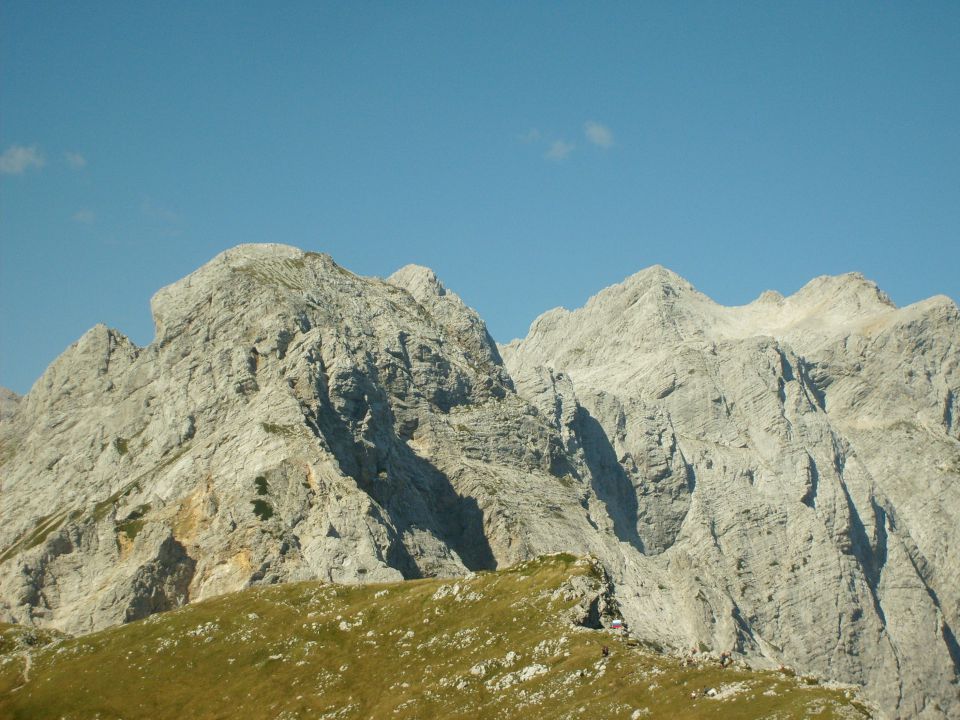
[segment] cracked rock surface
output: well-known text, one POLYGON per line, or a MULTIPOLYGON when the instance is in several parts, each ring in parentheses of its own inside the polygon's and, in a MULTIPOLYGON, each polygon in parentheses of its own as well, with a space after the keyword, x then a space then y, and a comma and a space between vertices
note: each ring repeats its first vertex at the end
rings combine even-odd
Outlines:
POLYGON ((519 394, 538 406, 591 471, 599 498, 608 497, 618 535, 643 555, 626 563, 618 588, 636 630, 673 642, 759 652, 812 672, 864 684, 891 716, 958 717, 957 681, 960 658, 955 632, 960 622, 960 425, 957 421, 960 380, 960 315, 954 302, 941 296, 898 310, 877 287, 857 274, 815 279, 789 299, 769 292, 746 307, 720 307, 673 273, 654 266, 595 296, 581 310, 551 310, 534 322, 528 336, 501 349, 519 394), (599 477, 614 485, 601 491, 599 477))
POLYGON ((599 557, 616 586, 616 601, 635 634, 664 645, 739 651, 756 663, 787 663, 804 672, 862 685, 891 717, 959 717, 957 629, 960 619, 960 312, 942 296, 898 310, 874 285, 857 275, 818 278, 790 298, 768 293, 743 308, 721 308, 670 271, 652 267, 595 296, 580 311, 553 310, 536 320, 526 338, 498 348, 481 319, 427 269, 408 265, 386 280, 355 276, 325 256, 279 245, 246 245, 226 252, 153 298, 156 340, 142 349, 112 329, 97 325, 59 357, 24 397, 0 394, 0 620, 78 632, 94 630, 253 584, 315 578, 352 582, 463 575, 562 550, 599 557))

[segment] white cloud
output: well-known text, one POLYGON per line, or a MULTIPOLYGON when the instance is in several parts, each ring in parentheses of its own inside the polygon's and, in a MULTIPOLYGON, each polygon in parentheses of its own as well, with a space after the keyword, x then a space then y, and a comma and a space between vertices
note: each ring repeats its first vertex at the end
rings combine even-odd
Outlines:
POLYGON ((565 160, 575 148, 574 144, 566 142, 562 140, 555 140, 543 157, 559 162, 565 160))
POLYGON ((45 160, 35 146, 28 147, 13 145, 8 148, 0 157, 0 173, 7 174, 20 174, 31 167, 41 168, 45 163, 45 160))
POLYGON ((163 237, 171 238, 180 236, 182 232, 181 227, 181 216, 176 212, 156 202, 151 198, 144 196, 141 200, 140 210, 143 217, 147 219, 150 229, 163 237))
POLYGON ((532 128, 520 136, 521 142, 528 143, 533 143, 538 142, 541 138, 541 134, 539 130, 535 128, 532 128))
POLYGON ((92 210, 86 209, 81 209, 72 215, 71 218, 74 222, 81 224, 92 224, 96 219, 96 215, 92 210))
POLYGON ((154 202, 151 198, 143 197, 141 201, 140 209, 143 215, 152 220, 167 224, 175 224, 179 222, 180 216, 175 212, 154 202))
POLYGON ((67 163, 70 167, 77 170, 82 169, 86 166, 87 162, 86 158, 81 153, 67 152, 63 155, 67 163))
POLYGON ((605 148, 610 148, 614 143, 614 139, 612 131, 604 125, 594 121, 587 121, 584 126, 584 132, 588 141, 595 145, 605 148))

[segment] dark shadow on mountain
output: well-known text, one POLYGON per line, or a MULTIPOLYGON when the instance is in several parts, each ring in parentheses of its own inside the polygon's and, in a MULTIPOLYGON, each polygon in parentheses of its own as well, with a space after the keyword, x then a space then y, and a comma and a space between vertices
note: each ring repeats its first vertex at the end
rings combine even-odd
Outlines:
POLYGON ((412 451, 405 443, 395 439, 385 476, 380 475, 369 484, 360 484, 361 488, 386 509, 399 533, 416 529, 429 532, 455 551, 467 568, 472 571, 496 569, 497 564, 484 531, 483 514, 475 498, 459 494, 446 475, 429 462, 412 451))
POLYGON ((809 484, 801 500, 802 503, 813 509, 816 509, 816 500, 819 488, 820 480, 820 473, 815 460, 809 453, 807 454, 808 460, 809 484))
POLYGON ((945 643, 953 664, 955 674, 960 674, 960 646, 952 629, 945 621, 943 624, 943 635, 945 643))
POLYGON ((846 503, 850 521, 849 538, 849 548, 840 548, 855 557, 863 571, 870 593, 875 612, 883 624, 886 625, 886 617, 877 593, 879 582, 887 552, 886 547, 887 537, 884 525, 886 516, 882 509, 873 504, 876 519, 877 539, 878 546, 876 552, 873 548, 858 509, 844 484, 840 483, 846 503))
POLYGON ((953 405, 955 400, 955 396, 953 390, 948 390, 946 397, 944 401, 943 422, 948 434, 952 432, 954 423, 953 410, 953 405))
POLYGON ((386 562, 408 578, 422 577, 424 573, 418 559, 403 540, 408 531, 417 530, 431 534, 457 553, 466 567, 471 571, 496 569, 496 561, 484 531, 483 514, 474 498, 460 495, 446 475, 428 461, 415 453, 397 434, 397 425, 386 394, 376 380, 376 368, 368 367, 365 372, 354 374, 348 387, 338 387, 338 409, 331 402, 326 373, 319 375, 314 388, 316 398, 300 398, 305 422, 333 453, 343 473, 350 476, 386 513, 389 518, 381 518, 385 525, 395 529, 397 536, 386 554, 386 562))
POLYGON ((419 579, 425 577, 410 551, 404 543, 401 535, 395 532, 391 522, 382 515, 378 506, 373 506, 370 511, 371 516, 382 524, 390 529, 390 534, 391 543, 383 558, 388 566, 398 570, 405 579, 419 579))
POLYGON ((189 600, 189 586, 196 570, 196 561, 188 555, 185 547, 170 534, 163 542, 158 549, 155 559, 139 567, 131 580, 130 595, 125 613, 124 622, 131 622, 156 613, 174 609, 189 600))
POLYGON ((573 424, 580 441, 586 463, 591 475, 591 486, 596 495, 604 504, 614 524, 614 531, 618 539, 629 543, 643 553, 645 547, 637 531, 638 503, 635 490, 625 471, 618 461, 615 450, 602 426, 584 407, 579 406, 575 413, 573 424))
POLYGON ((798 358, 797 369, 801 386, 815 405, 821 410, 826 411, 826 389, 832 381, 826 371, 815 363, 809 362, 802 358, 798 358))
POLYGON ((688 463, 681 453, 685 475, 687 492, 692 495, 696 488, 697 482, 697 476, 695 467, 692 464, 688 463))

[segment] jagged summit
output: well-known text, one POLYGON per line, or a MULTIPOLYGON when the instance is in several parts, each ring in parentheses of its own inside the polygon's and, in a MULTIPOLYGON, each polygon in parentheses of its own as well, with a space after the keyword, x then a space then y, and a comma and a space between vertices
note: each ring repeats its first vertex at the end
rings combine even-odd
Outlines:
POLYGON ((596 555, 610 572, 625 618, 640 636, 666 647, 729 650, 759 665, 786 663, 822 676, 861 684, 893 717, 958 718, 960 595, 955 576, 960 552, 960 310, 944 297, 897 309, 859 275, 819 278, 787 298, 768 292, 747 306, 722 307, 664 268, 653 267, 595 295, 579 310, 554 309, 536 320, 527 337, 498 350, 480 317, 424 267, 406 266, 386 280, 356 276, 326 256, 277 245, 249 245, 228 251, 155 295, 156 341, 140 349, 117 332, 98 325, 70 347, 0 422, 0 620, 86 632, 250 585, 310 579, 351 582, 462 575, 560 551, 596 555))
POLYGON ((829 303, 835 311, 840 309, 850 315, 874 313, 897 308, 889 296, 880 289, 875 282, 866 278, 858 271, 835 276, 823 275, 810 281, 787 299, 797 304, 812 304, 820 308, 829 303))
POLYGON ((206 312, 235 314, 249 301, 258 302, 260 298, 271 298, 264 308, 278 301, 281 305, 296 299, 307 301, 322 295, 326 286, 343 289, 348 286, 350 273, 335 263, 329 254, 306 252, 291 246, 279 244, 244 244, 224 251, 186 277, 159 290, 151 300, 151 309, 156 327, 156 338, 162 342, 167 334, 198 313, 206 312))
MULTIPOLYGON (((863 321, 897 309, 888 296, 873 282, 856 272, 833 276, 826 275, 813 279, 792 295, 785 296, 774 290, 767 290, 751 303, 741 306, 723 306, 698 290, 686 279, 661 265, 655 265, 638 272, 590 297, 582 308, 572 310, 560 307, 549 310, 533 320, 527 339, 541 338, 559 323, 569 330, 570 324, 596 327, 604 337, 601 342, 621 340, 604 330, 612 324, 619 329, 618 335, 637 336, 641 327, 648 330, 653 314, 670 320, 657 331, 670 327, 676 336, 686 338, 700 336, 714 338, 762 334, 778 337, 786 336, 794 327, 805 322, 826 328, 863 321)), ((518 345, 523 340, 515 339, 507 347, 518 345)))
POLYGON ((424 291, 441 296, 448 292, 433 270, 424 266, 414 264, 409 264, 396 271, 386 281, 395 284, 406 289, 416 297, 422 296, 424 291))
POLYGON ((688 280, 663 265, 654 264, 629 276, 619 284, 625 286, 632 286, 657 284, 678 289, 694 289, 688 280))
POLYGON ((775 290, 764 290, 754 302, 761 303, 773 303, 778 304, 783 302, 785 298, 781 293, 775 290))
POLYGON ((955 304, 943 295, 899 309, 876 284, 857 272, 815 278, 789 297, 769 289, 748 305, 723 307, 677 274, 658 265, 641 271, 591 297, 581 309, 552 308, 535 319, 525 339, 517 339, 504 346, 507 352, 523 348, 522 354, 550 366, 576 367, 577 359, 560 355, 569 351, 605 368, 608 358, 619 364, 619 356, 636 348, 665 342, 722 341, 763 335, 791 344, 810 346, 852 332, 875 331, 919 314, 955 304), (580 351, 588 346, 596 349, 588 357, 580 351))
POLYGON ((701 293, 687 280, 671 270, 661 265, 654 265, 637 272, 620 282, 606 288, 588 299, 582 310, 587 311, 594 308, 627 309, 634 307, 641 309, 653 303, 671 303, 679 299, 690 302, 713 302, 709 298, 701 293))

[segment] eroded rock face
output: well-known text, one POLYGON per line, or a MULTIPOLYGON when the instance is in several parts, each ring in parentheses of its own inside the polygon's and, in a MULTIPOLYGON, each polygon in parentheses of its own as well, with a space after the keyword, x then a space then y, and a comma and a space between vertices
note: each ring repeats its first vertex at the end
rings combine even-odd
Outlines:
POLYGON ((819 673, 863 683, 893 716, 958 716, 957 676, 960 659, 957 643, 960 553, 960 434, 955 420, 960 373, 960 315, 955 304, 942 296, 899 310, 872 284, 857 275, 817 278, 789 299, 769 292, 750 305, 733 309, 718 306, 668 270, 652 268, 596 295, 579 311, 554 310, 536 320, 527 338, 501 349, 519 393, 555 418, 556 427, 584 450, 599 437, 610 441, 596 475, 621 478, 616 501, 626 508, 617 535, 641 549, 645 557, 627 565, 619 585, 621 601, 643 632, 672 640, 756 650, 819 673))
POLYGON ((236 247, 153 297, 156 341, 141 349, 115 331, 98 325, 65 352, 23 398, 0 398, 0 619, 84 632, 253 584, 319 578, 350 582, 461 574, 563 550, 600 557, 617 586, 617 600, 634 632, 663 644, 740 650, 759 662, 788 662, 808 672, 862 684, 893 716, 957 717, 958 521, 960 461, 960 321, 955 304, 941 297, 899 310, 859 275, 817 279, 789 299, 770 293, 742 308, 721 308, 669 271, 653 267, 596 296, 580 311, 551 310, 535 322, 527 338, 498 349, 479 317, 427 269, 408 265, 385 281, 355 276, 323 256, 277 245, 236 247))
POLYGON ((388 281, 356 277, 325 256, 271 245, 237 247, 153 297, 157 339, 144 349, 102 325, 92 329, 54 363, 0 428, 3 457, 0 589, 4 617, 81 633, 251 584, 321 577, 339 581, 376 581, 428 575, 453 575, 523 559, 561 542, 586 551, 587 519, 566 517, 580 502, 579 494, 551 473, 566 457, 552 429, 516 393, 482 321, 425 268, 406 267, 388 281))
POLYGON ((0 420, 6 420, 11 418, 16 411, 20 398, 20 396, 6 388, 0 387, 0 420))

